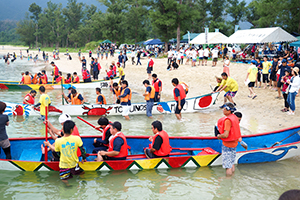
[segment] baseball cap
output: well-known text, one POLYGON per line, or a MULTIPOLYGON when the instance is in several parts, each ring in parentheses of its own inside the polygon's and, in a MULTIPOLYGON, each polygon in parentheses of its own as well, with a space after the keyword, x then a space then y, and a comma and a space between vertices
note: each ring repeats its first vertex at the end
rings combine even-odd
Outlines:
POLYGON ((63 123, 69 120, 71 120, 71 116, 67 114, 61 114, 59 118, 59 123, 63 123))
POLYGON ((286 63, 287 61, 288 60, 284 59, 283 58, 282 63, 286 63))
POLYGON ((251 60, 251 63, 256 64, 257 62, 255 60, 251 60))
POLYGON ((226 103, 219 108, 224 108, 229 111, 233 112, 237 110, 236 109, 234 105, 234 104, 231 103, 231 102, 227 102, 229 103, 226 103))
POLYGON ((291 61, 293 59, 290 57, 289 56, 288 61, 291 61))
POLYGON ((117 130, 121 131, 122 127, 121 123, 117 121, 116 121, 112 123, 111 122, 112 127, 117 129, 117 130))

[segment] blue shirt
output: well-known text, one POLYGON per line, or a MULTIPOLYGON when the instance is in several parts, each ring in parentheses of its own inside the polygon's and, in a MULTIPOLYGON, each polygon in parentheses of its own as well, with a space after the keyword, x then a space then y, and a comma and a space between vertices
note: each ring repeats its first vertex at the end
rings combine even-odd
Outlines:
POLYGON ((119 55, 118 57, 118 61, 119 63, 123 63, 124 57, 123 55, 119 55))
POLYGON ((124 140, 120 137, 116 137, 113 142, 113 150, 116 151, 120 152, 122 145, 124 145, 124 140))
MULTIPOLYGON (((126 87, 122 96, 121 94, 119 97, 120 98, 126 97, 125 96, 130 94, 130 91, 128 87, 126 87)), ((121 105, 125 105, 126 107, 126 105, 130 106, 131 104, 131 100, 128 100, 128 102, 121 102, 121 105)))
POLYGON ((103 98, 100 94, 97 98, 98 102, 104 104, 103 98))
POLYGON ((86 59, 83 59, 82 62, 82 67, 86 67, 86 59))
POLYGON ((93 66, 93 71, 95 72, 99 71, 98 68, 98 62, 95 62, 93 66))
POLYGON ((289 65, 283 66, 282 63, 279 67, 278 65, 278 69, 280 69, 280 73, 279 82, 281 78, 281 77, 285 75, 285 71, 287 70, 291 71, 291 67, 287 66, 289 65))
POLYGON ((175 96, 178 97, 180 96, 180 92, 178 88, 175 88, 175 96))

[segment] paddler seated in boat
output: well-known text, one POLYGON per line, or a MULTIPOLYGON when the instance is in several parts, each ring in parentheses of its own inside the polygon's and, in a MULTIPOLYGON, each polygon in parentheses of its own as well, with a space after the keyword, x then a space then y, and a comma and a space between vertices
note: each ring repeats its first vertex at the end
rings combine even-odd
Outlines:
POLYGON ((84 83, 89 82, 93 82, 91 80, 91 76, 89 71, 88 71, 86 67, 83 67, 82 70, 82 74, 83 82, 86 82, 84 83))
POLYGON ((107 104, 105 96, 102 94, 101 93, 101 89, 100 88, 96 88, 96 92, 97 96, 96 100, 96 104, 107 104))
POLYGON ((109 144, 109 139, 111 135, 111 131, 110 133, 111 126, 108 119, 105 117, 101 117, 98 120, 98 124, 100 125, 94 128, 96 129, 101 128, 103 131, 102 138, 95 138, 94 141, 93 145, 95 148, 93 149, 93 153, 98 153, 98 151, 107 151, 109 144))
POLYGON ((59 74, 58 78, 56 78, 56 82, 57 84, 61 84, 61 80, 64 81, 62 83, 65 84, 65 79, 63 75, 62 77, 62 73, 60 70, 58 74, 59 74))
POLYGON ((36 107, 40 106, 40 119, 44 121, 45 120, 46 106, 48 107, 48 112, 49 110, 49 106, 51 103, 50 97, 46 94, 46 90, 44 86, 40 86, 39 88, 40 96, 39 103, 36 104, 32 107, 36 107))
MULTIPOLYGON (((60 130, 56 128, 47 120, 44 121, 44 124, 47 124, 48 128, 48 132, 51 136, 54 141, 58 138, 63 137, 64 135, 63 130, 63 126, 66 121, 71 120, 72 120, 70 115, 66 114, 61 114, 58 120, 62 127, 61 126, 61 130, 60 130)), ((55 149, 55 143, 51 144, 50 143, 49 141, 44 141, 44 145, 49 147, 48 151, 49 150, 53 151, 52 152, 53 157, 52 157, 51 161, 59 161, 59 157, 56 153, 54 149, 55 149)), ((71 135, 76 136, 80 136, 77 126, 75 124, 74 129, 71 135)), ((45 150, 43 145, 42 143, 41 148, 44 157, 45 151, 45 150)), ((77 153, 78 158, 81 154, 80 150, 78 148, 77 153)), ((43 157, 42 160, 44 160, 43 157)))
POLYGON ((37 93, 35 90, 31 90, 28 94, 26 94, 23 100, 23 104, 34 105, 35 101, 35 97, 37 93))
POLYGON ((119 83, 113 83, 113 93, 114 97, 113 95, 114 99, 114 104, 120 104, 120 100, 119 97, 121 93, 122 88, 117 84, 119 83))
POLYGON ((219 129, 220 134, 217 135, 217 138, 222 140, 222 160, 223 164, 222 165, 226 170, 226 176, 230 176, 234 173, 235 169, 234 162, 235 164, 236 154, 236 146, 237 148, 239 138, 241 138, 241 134, 240 130, 239 121, 236 115, 233 114, 236 109, 234 105, 230 102, 224 104, 223 109, 223 113, 225 116, 219 119, 217 123, 218 131, 219 129))
POLYGON ((126 160, 126 158, 128 154, 128 147, 126 139, 124 135, 121 131, 122 127, 121 123, 117 121, 111 124, 111 126, 110 131, 112 135, 109 140, 109 146, 108 151, 100 151, 98 152, 96 161, 111 160, 126 160))
POLYGON ((73 79, 72 83, 80 83, 79 77, 77 76, 77 72, 74 72, 73 75, 73 79))
POLYGON ((71 135, 74 130, 75 124, 73 121, 69 120, 64 123, 63 128, 64 135, 62 138, 58 138, 55 143, 55 151, 60 157, 59 165, 60 171, 60 178, 64 183, 68 185, 68 181, 66 181, 74 176, 71 175, 80 175, 84 174, 84 171, 78 166, 79 159, 77 155, 77 149, 79 148, 81 152, 82 158, 82 163, 86 162, 86 153, 84 148, 83 147, 83 143, 80 137, 71 135))
POLYGON ((164 131, 162 127, 162 123, 160 121, 156 120, 157 121, 152 122, 152 131, 155 136, 151 136, 149 139, 150 142, 153 142, 148 146, 151 148, 146 148, 144 151, 145 154, 148 159, 150 158, 154 158, 165 157, 169 156, 170 152, 172 151, 172 147, 170 145, 169 138, 168 134, 164 131))
POLYGON ((29 71, 26 71, 24 75, 22 77, 20 84, 31 84, 31 80, 32 80, 31 76, 29 75, 29 71))
POLYGON ((53 75, 55 82, 56 80, 59 76, 59 69, 58 68, 53 61, 50 63, 52 67, 54 67, 53 71, 52 72, 52 77, 53 75))
POLYGON ((66 78, 65 83, 67 84, 72 82, 72 78, 71 73, 68 73, 66 78))
POLYGON ((66 97, 64 93, 63 94, 65 99, 73 105, 80 105, 84 103, 85 101, 81 94, 76 91, 77 90, 72 88, 71 90, 71 94, 70 92, 69 95, 66 97))
POLYGON ((42 73, 41 80, 41 84, 47 84, 48 82, 48 78, 46 74, 46 72, 47 71, 43 70, 40 72, 42 73))
POLYGON ((114 72, 113 67, 114 66, 110 65, 109 71, 105 70, 107 74, 107 77, 104 77, 105 80, 112 80, 114 77, 114 72))
POLYGON ((38 74, 39 73, 35 73, 35 74, 32 79, 32 84, 37 84, 38 82, 38 77, 39 79, 38 74))

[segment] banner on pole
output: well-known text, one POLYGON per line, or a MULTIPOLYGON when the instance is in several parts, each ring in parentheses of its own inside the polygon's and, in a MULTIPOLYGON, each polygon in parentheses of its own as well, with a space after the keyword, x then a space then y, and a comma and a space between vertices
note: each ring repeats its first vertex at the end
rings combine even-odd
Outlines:
POLYGON ((215 32, 219 32, 219 29, 215 29, 215 32))
POLYGON ((208 36, 209 28, 205 28, 205 42, 207 45, 208 41, 208 36))

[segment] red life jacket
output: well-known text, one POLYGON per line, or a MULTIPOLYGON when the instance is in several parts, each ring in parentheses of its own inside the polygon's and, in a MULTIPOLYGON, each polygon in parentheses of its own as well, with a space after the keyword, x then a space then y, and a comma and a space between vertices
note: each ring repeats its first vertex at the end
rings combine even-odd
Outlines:
POLYGON ((178 101, 178 97, 176 97, 175 92, 176 87, 179 91, 180 93, 180 100, 185 99, 186 95, 185 91, 182 85, 180 84, 179 84, 174 88, 173 92, 174 96, 174 100, 177 101, 178 101))
POLYGON ((159 92, 159 81, 161 83, 161 87, 162 89, 162 84, 161 80, 157 79, 156 79, 155 83, 153 80, 152 83, 153 88, 154 86, 155 92, 159 92))
POLYGON ((159 132, 153 137, 153 141, 151 145, 150 144, 150 148, 152 148, 154 144, 155 140, 158 135, 162 138, 163 142, 161 145, 160 149, 155 151, 154 152, 155 155, 160 156, 165 156, 169 155, 172 150, 172 146, 171 148, 169 141, 169 137, 167 133, 163 130, 159 132))
POLYGON ((239 123, 239 121, 235 114, 230 114, 229 116, 225 116, 219 119, 217 124, 220 134, 223 134, 224 132, 225 120, 228 119, 230 120, 232 125, 230 130, 229 135, 227 138, 221 138, 222 141, 234 141, 240 138, 241 136, 240 128, 239 123))
POLYGON ((127 157, 128 153, 128 147, 126 139, 123 133, 122 132, 118 132, 114 137, 112 136, 113 137, 109 142, 109 147, 108 152, 114 151, 113 150, 113 143, 116 138, 119 137, 123 139, 124 143, 122 146, 120 151, 118 155, 116 156, 110 156, 113 157, 117 158, 120 157, 127 157))
POLYGON ((91 77, 89 71, 88 70, 84 70, 82 74, 84 80, 87 79, 89 79, 91 77))
MULTIPOLYGON (((107 130, 112 126, 109 124, 103 129, 102 140, 105 140, 106 136, 106 134, 107 130)), ((103 144, 103 145, 108 147, 110 145, 108 144, 103 144)), ((110 123, 111 123, 111 122, 110 121, 110 123)))
POLYGON ((65 83, 71 83, 71 76, 70 78, 65 80, 65 83))
POLYGON ((56 76, 60 75, 59 74, 59 72, 58 74, 59 70, 57 66, 55 64, 53 74, 56 76))
MULTIPOLYGON (((34 96, 33 98, 32 95, 31 96, 29 92, 28 94, 25 94, 27 95, 23 98, 25 99, 28 95, 29 99, 27 102, 32 105, 34 104, 35 100, 34 96)), ((24 100, 23 102, 23 104, 27 104, 24 100)))
POLYGON ((107 72, 107 76, 109 77, 113 76, 114 72, 115 71, 111 70, 107 72))

